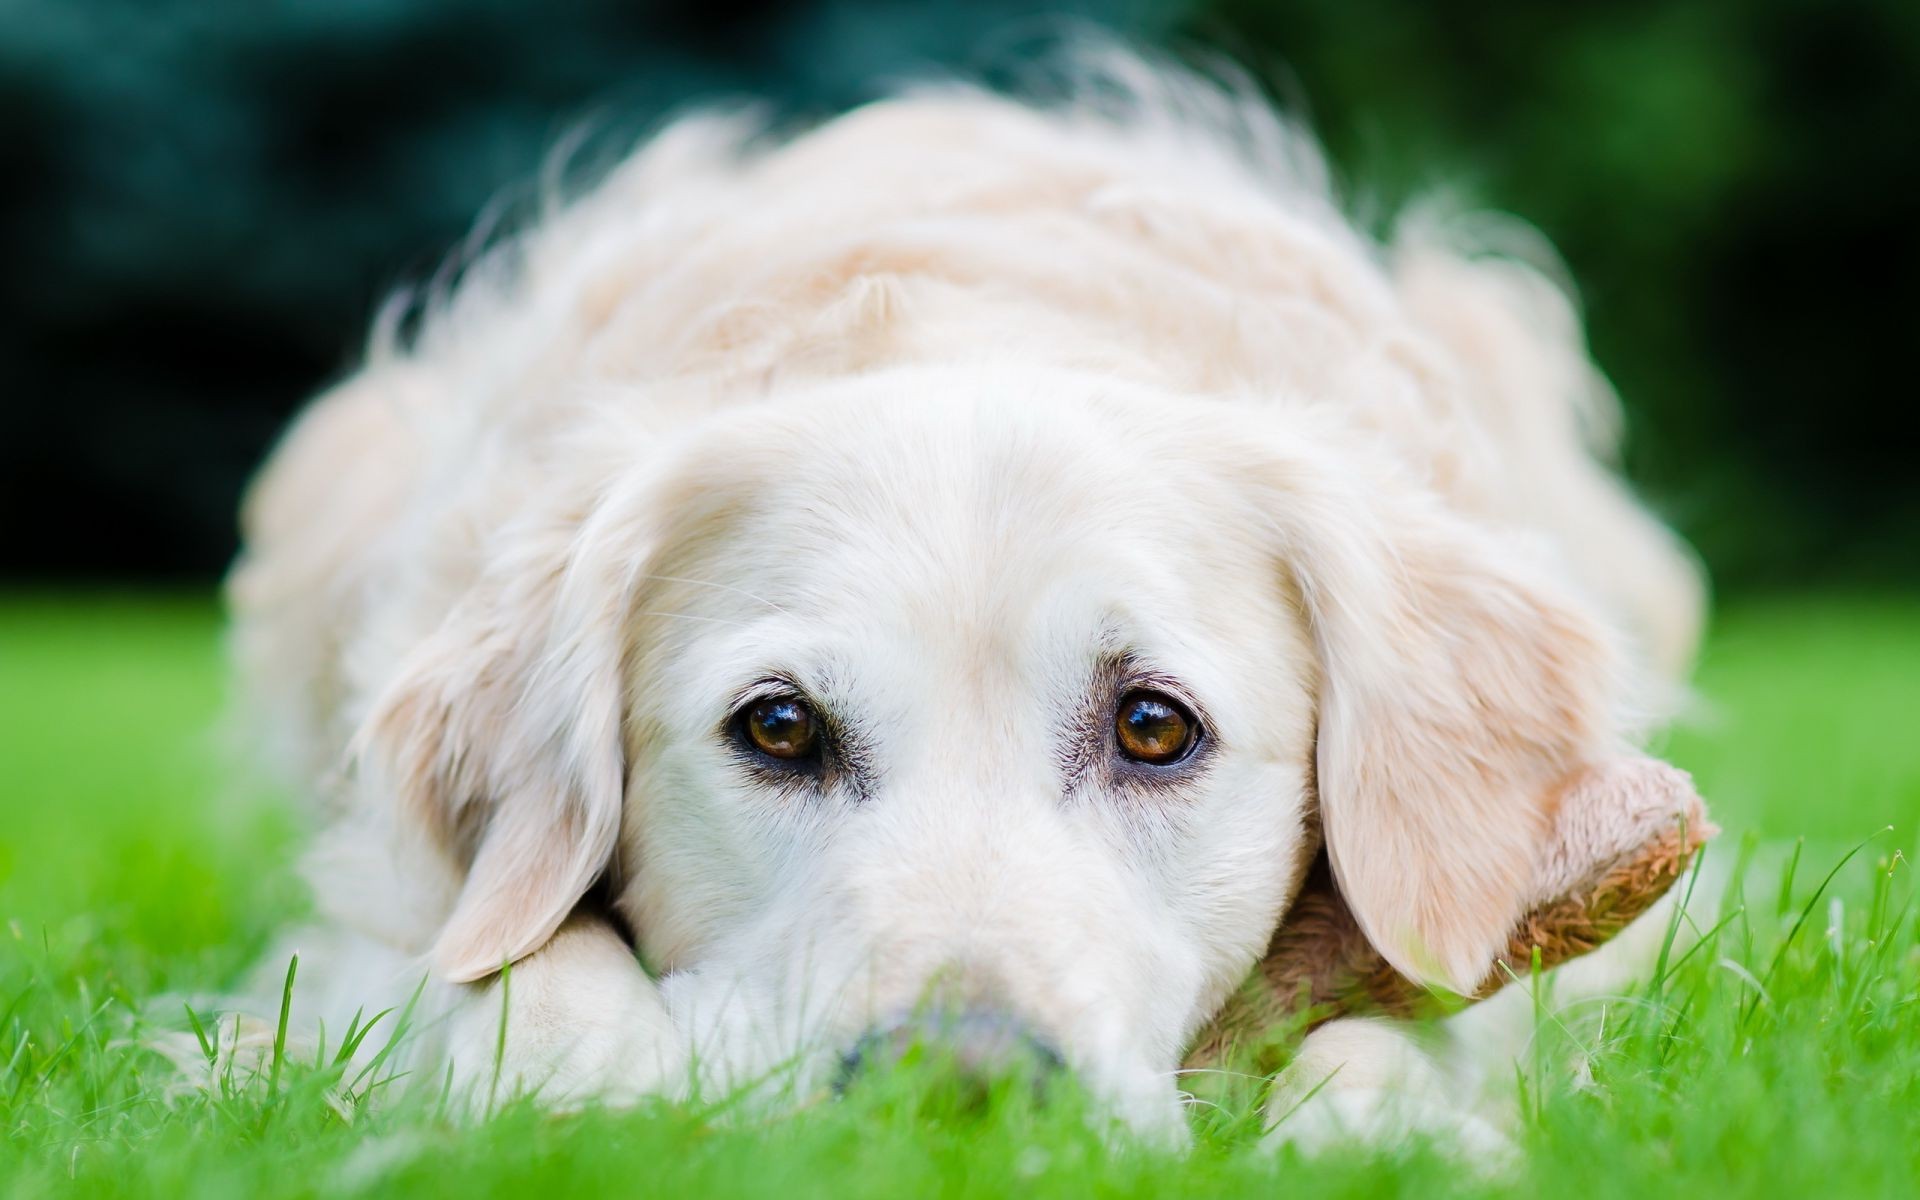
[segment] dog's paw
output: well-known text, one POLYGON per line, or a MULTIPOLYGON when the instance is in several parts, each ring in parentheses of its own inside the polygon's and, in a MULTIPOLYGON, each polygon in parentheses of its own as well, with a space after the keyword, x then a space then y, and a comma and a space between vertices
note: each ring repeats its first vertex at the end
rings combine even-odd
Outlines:
POLYGON ((1378 1019, 1346 1019, 1330 1023, 1310 1035, 1292 1064, 1277 1078, 1267 1104, 1269 1146, 1289 1146, 1310 1157, 1336 1150, 1389 1150, 1419 1142, 1485 1172, 1497 1172, 1515 1160, 1518 1147, 1495 1123, 1475 1112, 1420 1045, 1412 1031, 1378 1019))
MULTIPOLYGON (((239 1012, 228 1012, 201 1019, 201 1026, 193 1031, 165 1028, 140 1030, 125 1043, 155 1054, 172 1065, 179 1075, 164 1091, 170 1098, 197 1091, 217 1094, 243 1091, 266 1079, 270 1072, 278 1031, 275 1023, 239 1012)), ((287 1056, 312 1052, 312 1038, 288 1035, 281 1051, 287 1056)))
POLYGON ((1419 1142, 1481 1170, 1496 1172, 1516 1158, 1517 1146, 1490 1121, 1402 1088, 1344 1088, 1334 1087, 1317 1094, 1283 1116, 1267 1137, 1271 1147, 1289 1146, 1310 1157, 1341 1149, 1383 1150, 1419 1142))
POLYGON ((591 1103, 629 1104, 644 1096, 671 1092, 679 1065, 678 1043, 658 989, 611 927, 596 919, 575 916, 543 948, 514 966, 506 976, 476 987, 455 1013, 449 1029, 454 1092, 481 1108, 517 1095, 535 1095, 544 1109, 569 1110, 591 1103))

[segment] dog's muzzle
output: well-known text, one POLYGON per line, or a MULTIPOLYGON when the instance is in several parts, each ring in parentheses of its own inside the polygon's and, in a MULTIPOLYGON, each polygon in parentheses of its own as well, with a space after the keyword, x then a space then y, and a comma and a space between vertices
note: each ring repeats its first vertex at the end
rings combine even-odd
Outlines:
POLYGON ((1043 1097, 1048 1080, 1065 1069, 1065 1061, 1059 1050, 1009 1015, 993 1011, 965 1010, 956 1013, 915 1015, 865 1033, 842 1058, 834 1089, 843 1093, 856 1079, 875 1071, 912 1063, 927 1063, 961 1085, 969 1093, 984 1099, 995 1085, 1014 1078, 1032 1081, 1035 1097, 1043 1097))

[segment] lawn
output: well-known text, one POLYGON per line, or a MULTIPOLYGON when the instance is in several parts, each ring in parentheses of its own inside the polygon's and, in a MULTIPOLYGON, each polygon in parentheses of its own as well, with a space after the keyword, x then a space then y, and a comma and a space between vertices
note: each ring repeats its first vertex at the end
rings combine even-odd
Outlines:
POLYGON ((1920 604, 1908 597, 1750 601, 1723 613, 1700 671, 1703 711, 1665 750, 1695 774, 1727 833, 1710 851, 1746 881, 1722 928, 1631 1003, 1619 1003, 1592 1047, 1593 1086, 1533 1089, 1519 1172, 1500 1181, 1465 1178, 1432 1151, 1308 1161, 1262 1150, 1241 1096, 1195 1110, 1196 1147, 1181 1157, 1133 1148, 1094 1131, 1068 1104, 1042 1112, 1012 1101, 978 1114, 918 1103, 884 1086, 777 1121, 681 1107, 551 1118, 514 1105, 478 1126, 451 1121, 426 1096, 376 1105, 325 1064, 287 1062, 281 1079, 221 1094, 182 1089, 171 1066, 134 1045, 135 1009, 161 993, 229 984, 276 926, 304 903, 287 870, 299 826, 289 807, 222 770, 218 615, 204 598, 41 597, 0 603, 0 1194, 284 1195, 422 1192, 478 1196, 606 1192, 707 1196, 1392 1195, 1634 1196, 1685 1191, 1695 1195, 1888 1196, 1920 1193, 1920 955, 1905 848, 1920 820, 1920 604))

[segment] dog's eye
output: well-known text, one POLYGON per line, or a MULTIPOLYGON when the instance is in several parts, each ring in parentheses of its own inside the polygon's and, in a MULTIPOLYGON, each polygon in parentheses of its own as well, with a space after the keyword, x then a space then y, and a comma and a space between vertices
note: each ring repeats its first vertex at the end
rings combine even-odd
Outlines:
POLYGON ((818 737, 818 724, 810 707, 803 701, 794 697, 771 697, 754 702, 744 712, 741 719, 741 733, 752 748, 770 757, 786 760, 807 759, 815 753, 818 737))
POLYGON ((1118 746, 1127 757, 1150 765, 1166 765, 1179 761, 1190 753, 1196 741, 1199 727, 1196 718, 1179 702, 1164 694, 1137 690, 1123 696, 1116 712, 1115 729, 1118 746))

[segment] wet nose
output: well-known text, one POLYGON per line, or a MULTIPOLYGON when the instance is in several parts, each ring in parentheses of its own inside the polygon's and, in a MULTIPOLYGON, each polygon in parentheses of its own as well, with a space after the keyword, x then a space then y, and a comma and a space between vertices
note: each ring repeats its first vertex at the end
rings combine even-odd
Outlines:
POLYGON ((926 1062, 947 1073, 969 1091, 983 1098, 994 1083, 1016 1076, 1032 1080, 1039 1095, 1047 1080, 1066 1066, 1058 1049, 1026 1028, 1020 1021, 1003 1013, 971 1010, 950 1014, 915 1015, 868 1031, 843 1057, 835 1089, 843 1090, 860 1075, 906 1062, 926 1062))

